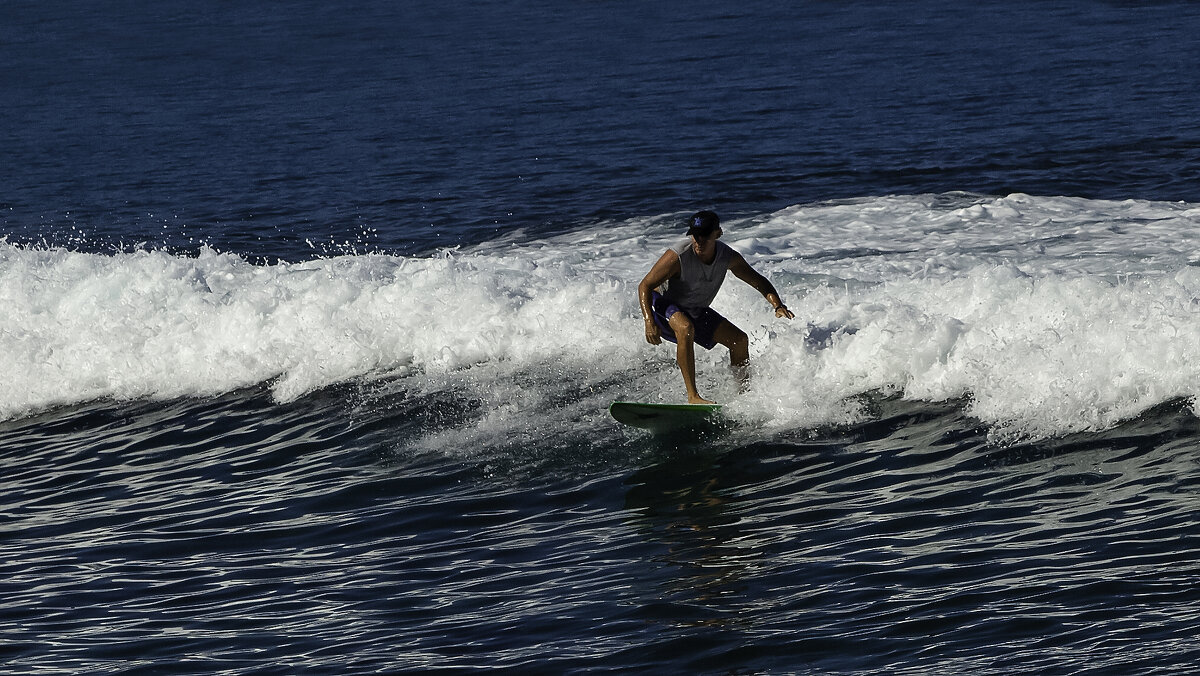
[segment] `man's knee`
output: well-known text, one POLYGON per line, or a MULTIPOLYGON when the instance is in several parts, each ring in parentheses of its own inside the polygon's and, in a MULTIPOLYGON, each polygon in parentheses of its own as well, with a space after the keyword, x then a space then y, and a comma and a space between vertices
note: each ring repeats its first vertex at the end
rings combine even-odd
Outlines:
POLYGON ((715 337, 722 344, 731 349, 744 349, 748 348, 748 337, 746 333, 739 328, 730 323, 724 322, 719 328, 715 337))
POLYGON ((669 318, 668 322, 676 336, 677 339, 690 341, 694 340, 694 326, 692 321, 682 312, 677 312, 669 318))

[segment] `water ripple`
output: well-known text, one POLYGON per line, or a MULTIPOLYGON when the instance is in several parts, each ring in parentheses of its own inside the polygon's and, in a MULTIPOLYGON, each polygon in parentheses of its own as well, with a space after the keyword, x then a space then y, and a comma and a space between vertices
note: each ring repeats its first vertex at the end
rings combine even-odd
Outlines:
POLYGON ((1196 659, 1187 634, 1197 618, 1200 541, 1196 422, 1183 407, 1163 409, 1109 433, 998 448, 958 407, 882 401, 879 418, 857 427, 755 440, 736 430, 701 447, 626 447, 627 458, 561 477, 552 469, 558 461, 517 460, 518 477, 505 480, 480 469, 497 458, 411 453, 389 436, 407 428, 390 406, 368 411, 334 391, 281 407, 251 390, 215 400, 92 405, 0 427, 5 472, 0 502, 0 623, 5 659, 14 672, 143 669, 183 673, 406 670, 487 665, 517 669, 643 671, 668 663, 684 671, 933 671, 1144 667, 1148 672, 1196 659))

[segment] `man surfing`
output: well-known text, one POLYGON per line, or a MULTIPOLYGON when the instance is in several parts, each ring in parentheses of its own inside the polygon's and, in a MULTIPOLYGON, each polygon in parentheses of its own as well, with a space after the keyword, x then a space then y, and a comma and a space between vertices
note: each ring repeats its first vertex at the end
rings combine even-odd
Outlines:
POLYGON ((771 282, 750 267, 741 254, 718 240, 722 234, 719 218, 713 211, 700 211, 689 219, 688 238, 664 252, 638 286, 639 301, 645 324, 646 341, 657 346, 663 338, 677 344, 676 358, 683 377, 689 404, 714 404, 700 395, 696 387, 694 343, 709 349, 720 343, 729 349, 731 366, 745 389, 748 384, 748 337, 744 332, 710 307, 728 271, 761 293, 774 309, 776 316, 791 319, 795 316, 782 302, 771 282))

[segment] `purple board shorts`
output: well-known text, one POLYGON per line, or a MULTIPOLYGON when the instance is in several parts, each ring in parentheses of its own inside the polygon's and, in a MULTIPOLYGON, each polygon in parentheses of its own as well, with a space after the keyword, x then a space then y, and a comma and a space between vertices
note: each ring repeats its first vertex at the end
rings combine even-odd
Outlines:
POLYGON ((677 312, 684 312, 692 321, 694 329, 694 342, 706 349, 712 349, 717 344, 714 338, 714 334, 719 325, 726 319, 712 308, 706 308, 696 313, 683 309, 666 299, 655 290, 652 294, 652 317, 658 327, 663 338, 673 343, 677 343, 676 337, 668 322, 671 316, 677 312))

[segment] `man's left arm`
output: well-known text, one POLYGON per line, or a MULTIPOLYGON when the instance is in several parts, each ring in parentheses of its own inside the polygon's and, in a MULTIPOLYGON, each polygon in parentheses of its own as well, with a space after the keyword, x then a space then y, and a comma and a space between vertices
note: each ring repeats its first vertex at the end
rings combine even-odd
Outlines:
POLYGON ((729 270, 737 277, 761 293, 774 309, 777 317, 794 318, 794 313, 789 310, 780 298, 775 288, 769 280, 752 268, 741 254, 735 252, 729 263, 729 270))

